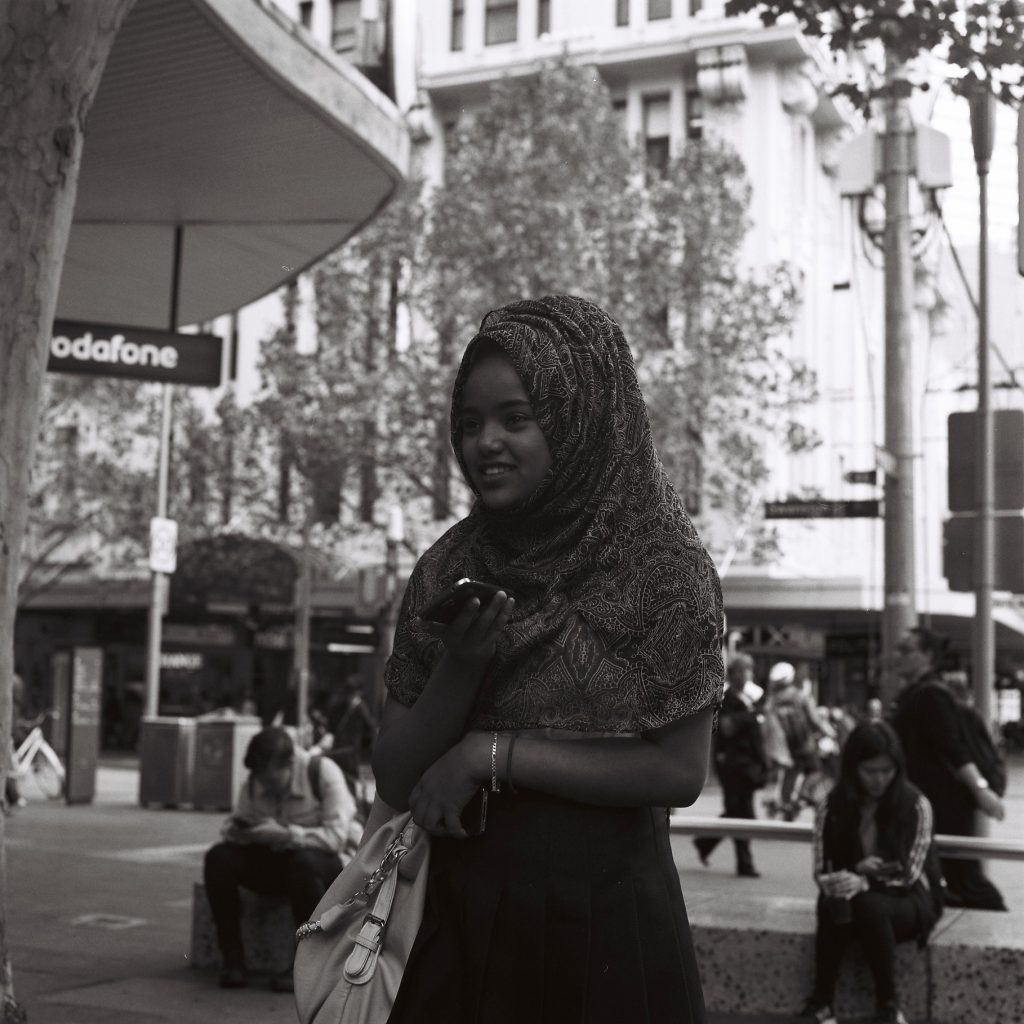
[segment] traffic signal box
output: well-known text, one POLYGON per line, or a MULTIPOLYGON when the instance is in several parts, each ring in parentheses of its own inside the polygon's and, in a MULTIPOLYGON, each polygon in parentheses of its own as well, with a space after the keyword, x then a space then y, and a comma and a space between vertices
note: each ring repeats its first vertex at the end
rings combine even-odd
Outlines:
MULTIPOLYGON (((1024 594, 1024 423, 1024 410, 998 410, 993 413, 994 451, 994 589, 1024 594)), ((948 420, 948 481, 949 509, 954 515, 943 524, 943 573, 953 591, 971 591, 975 588, 974 563, 976 505, 976 469, 975 430, 977 414, 973 412, 952 413, 948 420)))

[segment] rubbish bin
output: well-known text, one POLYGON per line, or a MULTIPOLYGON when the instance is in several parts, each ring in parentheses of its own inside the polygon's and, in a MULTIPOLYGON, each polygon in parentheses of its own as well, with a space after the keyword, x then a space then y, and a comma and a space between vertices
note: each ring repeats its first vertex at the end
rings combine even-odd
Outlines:
POLYGON ((250 740, 262 728, 260 719, 256 717, 227 715, 215 712, 196 718, 195 753, 195 766, 193 776, 193 807, 198 810, 231 810, 240 785, 247 773, 243 762, 246 749, 250 740))
POLYGON ((174 808, 192 802, 192 782, 194 755, 195 719, 185 717, 147 716, 142 719, 139 743, 140 763, 139 803, 143 806, 155 804, 174 808))

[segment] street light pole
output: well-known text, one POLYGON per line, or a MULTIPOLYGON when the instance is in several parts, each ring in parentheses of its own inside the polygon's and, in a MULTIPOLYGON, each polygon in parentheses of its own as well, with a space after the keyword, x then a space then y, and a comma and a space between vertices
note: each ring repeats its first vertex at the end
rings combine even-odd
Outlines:
POLYGON ((991 405, 991 380, 989 354, 988 219, 988 170, 994 147, 995 97, 987 84, 975 88, 970 95, 970 123, 979 187, 978 344, 978 392, 975 430, 976 450, 976 511, 974 565, 975 600, 974 643, 972 670, 975 708, 987 726, 991 721, 992 675, 995 658, 993 611, 994 557, 994 514, 993 419, 991 405))
MULTIPOLYGON (((887 65, 883 154, 883 176, 885 191, 885 236, 884 259, 885 307, 885 447, 891 458, 885 479, 884 546, 884 604, 882 616, 882 641, 883 665, 891 665, 900 636, 916 624, 914 526, 914 461, 912 445, 912 401, 913 273, 909 180, 912 168, 914 128, 909 105, 909 84, 902 76, 902 66, 890 57, 887 65)), ((885 674, 883 696, 890 701, 895 695, 895 682, 885 674)))

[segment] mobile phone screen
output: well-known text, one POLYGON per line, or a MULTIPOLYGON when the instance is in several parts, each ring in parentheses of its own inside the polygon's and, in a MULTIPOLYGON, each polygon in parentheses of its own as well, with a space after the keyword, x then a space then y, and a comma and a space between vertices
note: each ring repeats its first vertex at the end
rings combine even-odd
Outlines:
POLYGON ((437 623, 448 624, 458 615, 466 601, 474 597, 479 599, 482 606, 503 588, 495 585, 465 578, 458 581, 427 607, 420 615, 421 619, 437 623))

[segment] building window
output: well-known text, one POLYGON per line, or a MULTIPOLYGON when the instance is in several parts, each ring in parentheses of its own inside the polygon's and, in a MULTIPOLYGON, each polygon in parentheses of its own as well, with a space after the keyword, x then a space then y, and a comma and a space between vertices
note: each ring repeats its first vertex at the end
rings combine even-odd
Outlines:
POLYGON ((538 0, 537 17, 537 33, 538 37, 550 32, 551 0, 538 0))
POLYGON ((628 109, 627 100, 622 98, 612 100, 612 109, 618 125, 623 137, 628 137, 628 109))
POLYGON ((464 47, 464 0, 452 0, 451 9, 450 44, 451 51, 461 51, 464 47))
POLYGON ((667 19, 672 17, 672 0, 648 0, 648 20, 650 21, 667 19))
POLYGON ((699 140, 703 138, 703 128, 704 108, 703 99, 699 91, 694 90, 686 92, 686 139, 691 140, 699 140))
POLYGON ((668 168, 670 153, 670 138, 669 121, 670 101, 668 95, 644 97, 643 106, 643 126, 646 163, 650 177, 664 177, 668 168))
POLYGON ((299 5, 299 23, 308 30, 311 26, 313 10, 313 0, 302 0, 299 5))
POLYGON ((485 45, 492 45, 515 42, 517 38, 518 3, 514 0, 486 0, 485 25, 485 45))
POLYGON ((360 0, 332 0, 332 49, 339 54, 346 54, 355 53, 357 29, 360 19, 360 0))

